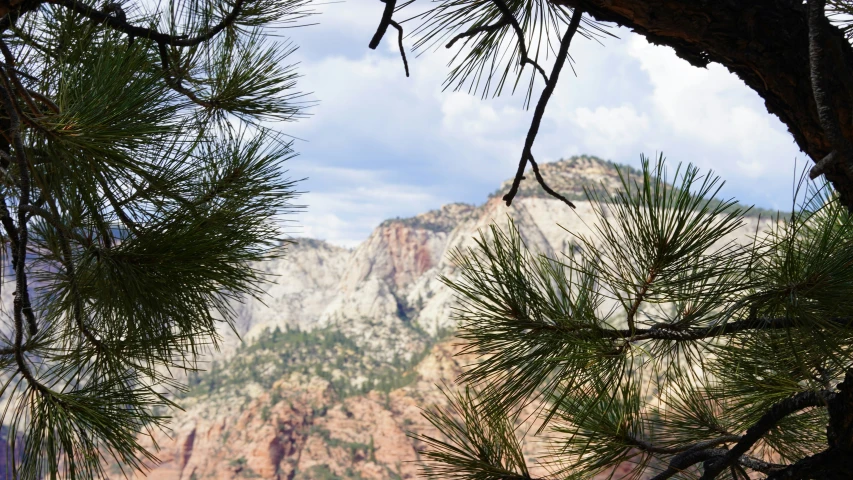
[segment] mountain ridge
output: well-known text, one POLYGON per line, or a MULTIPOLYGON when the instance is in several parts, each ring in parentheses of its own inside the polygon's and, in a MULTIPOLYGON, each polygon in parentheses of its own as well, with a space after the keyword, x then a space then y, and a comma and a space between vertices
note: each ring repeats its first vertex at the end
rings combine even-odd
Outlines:
MULTIPOLYGON (((553 256, 570 250, 572 235, 590 233, 594 217, 592 204, 578 199, 576 210, 537 191, 538 185, 528 177, 510 208, 495 194, 481 205, 451 204, 416 216, 383 221, 364 242, 351 250, 318 240, 302 239, 281 259, 258 267, 279 280, 265 287, 264 302, 249 299, 234 306, 239 316, 235 328, 245 342, 223 329, 223 352, 209 359, 209 372, 190 377, 191 390, 178 401, 188 410, 175 418, 173 436, 158 435, 162 464, 150 465, 153 478, 184 480, 256 478, 285 479, 374 479, 419 478, 416 462, 421 444, 407 436, 408 431, 437 434, 420 416, 420 408, 444 401, 435 384, 450 384, 474 359, 456 356, 460 349, 447 334, 454 329, 452 292, 439 277, 455 278, 458 273, 447 257, 453 250, 473 246, 473 237, 494 223, 504 225, 511 217, 529 248, 553 256)), ((541 167, 548 183, 565 195, 604 183, 609 190, 618 186, 614 163, 584 155, 541 167)), ((751 216, 730 239, 745 239, 758 228, 759 219, 751 216)), ((527 445, 529 457, 534 458, 538 445, 527 445)), ((544 473, 543 466, 535 466, 531 474, 544 473)))

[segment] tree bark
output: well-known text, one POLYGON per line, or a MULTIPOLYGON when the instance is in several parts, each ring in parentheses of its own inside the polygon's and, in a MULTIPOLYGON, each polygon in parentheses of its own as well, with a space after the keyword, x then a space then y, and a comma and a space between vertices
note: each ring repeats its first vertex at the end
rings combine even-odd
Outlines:
MULTIPOLYGON (((833 150, 821 127, 811 85, 810 75, 807 6, 796 0, 550 0, 555 3, 580 8, 599 21, 613 22, 631 29, 652 43, 672 47, 677 55, 697 67, 704 67, 712 62, 722 64, 762 97, 769 112, 777 116, 788 128, 799 148, 816 163, 833 150)), ((823 24, 825 42, 821 46, 828 56, 827 93, 846 138, 853 143, 853 49, 841 31, 825 20, 823 24)), ((853 212, 853 180, 837 165, 826 171, 826 177, 840 194, 841 202, 853 212)))

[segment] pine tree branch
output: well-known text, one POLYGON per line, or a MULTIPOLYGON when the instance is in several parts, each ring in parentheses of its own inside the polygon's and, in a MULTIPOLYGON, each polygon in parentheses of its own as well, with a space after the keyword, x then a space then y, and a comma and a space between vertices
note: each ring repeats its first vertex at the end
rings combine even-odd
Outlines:
MULTIPOLYGON (((503 0, 491 0, 503 14, 503 18, 509 21, 516 35, 520 54, 520 63, 522 67, 526 64, 532 65, 541 75, 546 83, 549 83, 549 78, 546 74, 544 69, 535 61, 528 56, 528 51, 524 37, 523 30, 511 10, 503 0)), ((556 61, 560 61, 559 55, 556 61)), ((574 23, 574 16, 571 22, 574 23)), ((569 36, 569 41, 571 40, 571 36, 569 36)), ((552 76, 555 74, 552 70, 552 76)), ((576 9, 576 13, 580 10, 576 9)))
POLYGON ((35 91, 27 89, 28 94, 37 100, 41 102, 46 106, 55 113, 60 113, 60 108, 51 100, 44 95, 35 91))
POLYGON ((59 238, 63 261, 69 281, 70 289, 73 300, 72 314, 76 325, 86 339, 100 352, 105 351, 104 346, 99 337, 92 333, 85 322, 83 307, 83 298, 79 290, 78 278, 76 272, 71 247, 67 233, 71 231, 60 221, 59 210, 54 200, 52 198, 48 201, 51 211, 43 211, 42 214, 48 216, 53 219, 56 231, 59 238))
POLYGON ((67 237, 72 238, 84 245, 89 246, 93 243, 78 233, 69 228, 59 220, 59 218, 49 211, 41 207, 34 205, 30 205, 21 207, 24 211, 28 212, 43 219, 57 231, 67 237))
MULTIPOLYGON (((532 330, 549 331, 560 334, 581 335, 613 340, 621 342, 620 350, 625 348, 631 343, 645 340, 692 341, 734 334, 751 330, 775 330, 796 328, 802 325, 800 321, 785 317, 773 319, 756 318, 698 328, 675 329, 667 324, 659 324, 650 328, 624 329, 615 329, 603 328, 596 325, 566 326, 525 321, 525 328, 532 330)), ((837 327, 849 328, 853 327, 853 317, 828 319, 827 323, 837 327)))
POLYGON ((530 163, 536 179, 539 184, 543 189, 546 193, 568 205, 568 206, 572 208, 577 208, 569 199, 558 193, 549 187, 546 183, 539 170, 538 164, 531 153, 528 159, 530 163))
POLYGON ((164 79, 167 85, 175 91, 185 96, 191 101, 204 108, 214 108, 213 104, 198 97, 195 92, 183 86, 181 78, 173 75, 171 67, 167 45, 161 42, 158 46, 158 51, 161 61, 161 65, 164 75, 164 79))
POLYGON ((20 192, 18 213, 17 238, 17 247, 14 253, 16 260, 15 270, 16 280, 16 292, 13 303, 14 335, 14 355, 18 370, 31 387, 42 393, 50 391, 35 378, 24 356, 23 327, 24 316, 26 317, 31 337, 37 335, 37 327, 30 303, 26 272, 26 249, 28 238, 26 212, 19 207, 29 205, 30 193, 29 165, 24 153, 24 148, 20 133, 21 124, 15 107, 13 98, 8 87, 9 83, 4 69, 0 69, 0 74, 4 81, 0 83, 0 101, 6 111, 8 122, 7 133, 12 137, 15 156, 20 172, 20 192))
POLYGON ((765 480, 796 480, 848 478, 850 473, 853 469, 851 458, 851 452, 838 449, 831 448, 799 460, 793 464, 785 466, 781 469, 771 471, 765 480))
POLYGON ((738 460, 739 465, 764 474, 769 474, 787 467, 788 465, 771 463, 748 455, 742 455, 738 460))
POLYGON ((630 436, 626 437, 627 442, 637 447, 646 452, 656 454, 673 455, 689 451, 702 450, 725 443, 733 443, 739 441, 742 437, 735 435, 728 435, 713 439, 705 440, 679 447, 659 447, 647 441, 630 436))
POLYGON ((132 233, 139 234, 139 225, 122 209, 113 193, 104 179, 98 174, 96 174, 96 178, 109 202, 113 209, 113 210, 121 221, 132 233))
POLYGON ((0 193, 0 220, 9 238, 12 254, 12 264, 13 270, 17 271, 17 259, 18 237, 18 232, 7 206, 5 193, 0 193))
MULTIPOLYGON (((19 171, 19 181, 20 191, 18 215, 18 237, 16 253, 17 260, 16 269, 16 300, 15 315, 24 315, 27 320, 30 335, 35 335, 38 330, 35 317, 31 307, 27 282, 26 265, 26 252, 28 237, 26 212, 19 207, 28 206, 30 201, 30 188, 29 163, 25 156, 25 150, 21 136, 20 129, 21 123, 12 94, 9 80, 4 68, 1 71, 2 82, 0 82, 0 98, 7 113, 9 124, 7 133, 12 137, 15 153, 15 157, 19 171)), ((16 346, 20 347, 20 342, 16 340, 16 346)), ((22 335, 22 332, 16 331, 16 335, 22 335)), ((22 355, 17 356, 23 359, 22 355)), ((22 368, 26 368, 25 364, 22 368)))
POLYGON ((692 450, 681 453, 672 459, 665 470, 652 478, 651 480, 665 480, 680 473, 691 466, 697 463, 704 462, 711 459, 725 455, 728 450, 720 449, 705 449, 701 450, 692 450))
POLYGON ((644 280, 642 285, 635 294, 635 298, 630 307, 627 313, 627 320, 629 331, 636 331, 635 322, 635 317, 651 286, 657 275, 657 269, 653 267, 650 268, 646 277, 644 280))
POLYGON ((707 464, 704 472, 700 480, 712 480, 724 470, 734 463, 775 426, 780 421, 790 415, 807 408, 825 405, 835 394, 831 392, 825 392, 805 391, 774 404, 756 423, 747 430, 741 439, 729 450, 721 458, 707 464))
POLYGON ((77 0, 47 0, 48 3, 60 5, 85 17, 97 24, 104 24, 135 38, 147 38, 161 45, 168 45, 180 47, 189 47, 196 46, 211 39, 224 30, 234 24, 241 14, 245 0, 236 0, 232 9, 220 22, 208 28, 200 34, 193 37, 169 35, 153 29, 132 25, 121 15, 109 6, 102 11, 89 6, 77 0))
POLYGON ((16 63, 16 59, 4 41, 0 38, 0 50, 6 62, 6 69, 9 76, 16 89, 32 112, 34 114, 38 115, 40 112, 28 90, 23 85, 18 77, 15 67, 16 63))
POLYGON ((446 48, 450 48, 459 40, 475 36, 481 33, 493 32, 511 24, 511 17, 502 16, 501 20, 498 23, 490 25, 483 25, 476 27, 470 29, 455 36, 446 44, 446 48))
MULTIPOLYGON (((533 161, 532 148, 539 130, 548 103, 556 87, 562 69, 567 59, 571 41, 579 26, 583 13, 581 9, 575 8, 570 23, 561 41, 560 46, 550 78, 546 79, 546 84, 534 110, 534 114, 526 138, 518 168, 509 192, 502 197, 506 204, 510 206, 518 190, 528 162, 533 161)), ((547 192, 554 192, 545 183, 538 171, 538 167, 534 167, 537 180, 547 192)), ((563 197, 558 197, 574 208, 573 204, 563 197)), ((497 4, 501 0, 493 0, 497 4)))

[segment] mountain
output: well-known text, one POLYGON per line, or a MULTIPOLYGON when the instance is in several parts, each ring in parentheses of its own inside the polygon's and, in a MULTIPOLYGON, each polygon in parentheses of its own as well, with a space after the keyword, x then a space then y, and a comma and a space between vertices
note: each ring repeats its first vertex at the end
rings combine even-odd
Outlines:
MULTIPOLYGON (((436 384, 451 383, 471 360, 455 356, 460 348, 451 337, 453 294, 438 278, 443 275, 453 278, 457 273, 447 258, 452 249, 473 245, 473 236, 493 223, 504 224, 512 217, 529 247, 552 256, 570 249, 570 233, 589 233, 594 217, 591 205, 583 199, 583 187, 615 189, 620 185, 615 164, 588 155, 540 166, 551 187, 576 202, 576 210, 545 195, 532 179, 525 180, 512 206, 507 208, 496 193, 482 205, 451 204, 417 216, 384 221, 357 249, 339 248, 318 240, 300 239, 282 260, 261 266, 274 278, 262 302, 250 300, 235 306, 240 316, 235 329, 244 341, 225 329, 222 351, 210 357, 207 372, 189 375, 190 391, 178 401, 187 409, 175 415, 172 435, 158 434, 160 465, 151 465, 150 478, 188 480, 253 478, 276 479, 378 479, 417 478, 418 443, 406 436, 407 432, 435 433, 420 415, 420 408, 443 401, 436 384)), ((744 239, 758 227, 759 218, 752 215, 731 239, 744 239)), ((625 167, 622 173, 636 180, 639 172, 625 167)), ((528 445, 531 455, 540 445, 528 445)), ((509 190, 506 182, 498 192, 509 190)))

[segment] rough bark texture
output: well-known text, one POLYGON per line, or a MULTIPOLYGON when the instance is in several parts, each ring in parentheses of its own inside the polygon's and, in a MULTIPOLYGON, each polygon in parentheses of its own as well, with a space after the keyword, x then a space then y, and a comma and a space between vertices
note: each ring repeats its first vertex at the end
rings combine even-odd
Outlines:
MULTIPOLYGON (((701 68, 714 61, 727 67, 762 97, 769 112, 777 116, 785 123, 801 150, 817 162, 833 149, 820 126, 810 78, 807 6, 797 0, 551 0, 570 7, 579 7, 598 20, 626 26, 655 44, 672 47, 678 56, 701 68)), ((829 55, 827 76, 828 94, 846 138, 853 142, 853 49, 840 31, 826 20, 823 25, 826 41, 822 48, 829 55)), ((842 202, 853 211, 853 181, 839 167, 827 171, 826 176, 840 193, 842 202)), ((787 163, 791 159, 778 159, 787 163)))

